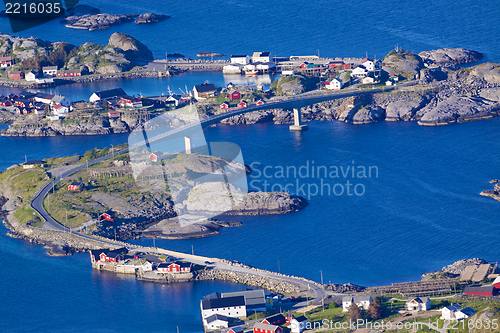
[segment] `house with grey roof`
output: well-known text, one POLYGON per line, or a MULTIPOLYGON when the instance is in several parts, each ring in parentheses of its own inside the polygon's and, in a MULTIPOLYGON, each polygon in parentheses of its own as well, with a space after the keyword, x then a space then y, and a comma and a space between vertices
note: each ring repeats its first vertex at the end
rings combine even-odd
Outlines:
POLYGON ((407 300, 406 305, 407 311, 426 311, 430 309, 431 309, 431 302, 430 298, 426 297, 411 297, 407 300))
POLYGON ((369 307, 373 299, 371 295, 361 295, 359 296, 344 296, 342 300, 343 312, 347 312, 348 311, 351 304, 355 303, 360 309, 362 308, 366 310, 368 310, 369 307))
POLYGON ((215 314, 220 314, 229 317, 246 317, 247 314, 246 309, 245 300, 244 296, 233 296, 235 297, 217 298, 205 298, 201 300, 200 305, 203 320, 205 323, 205 319, 215 314))

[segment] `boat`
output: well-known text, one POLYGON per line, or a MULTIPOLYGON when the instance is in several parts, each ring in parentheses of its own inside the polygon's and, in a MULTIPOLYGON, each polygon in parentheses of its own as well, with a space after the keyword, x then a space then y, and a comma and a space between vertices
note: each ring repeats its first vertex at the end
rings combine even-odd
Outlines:
POLYGON ((258 70, 245 70, 245 75, 247 76, 251 76, 258 75, 258 70))

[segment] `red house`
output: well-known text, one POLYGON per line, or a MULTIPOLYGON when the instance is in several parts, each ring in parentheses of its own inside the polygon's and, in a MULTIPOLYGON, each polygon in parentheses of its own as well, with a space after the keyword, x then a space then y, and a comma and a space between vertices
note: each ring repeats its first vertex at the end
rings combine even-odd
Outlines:
POLYGON ((472 296, 486 296, 491 297, 497 294, 497 291, 494 286, 482 286, 478 287, 465 287, 464 292, 465 295, 472 296))
POLYGON ((246 101, 242 100, 241 102, 237 104, 237 107, 240 108, 245 108, 249 105, 248 104, 246 101))
POLYGON ((10 101, 6 100, 2 100, 1 102, 0 100, 0 105, 3 106, 12 106, 12 103, 10 101))
POLYGON ((74 70, 69 69, 71 70, 59 70, 57 73, 57 77, 74 77, 81 76, 81 72, 80 70, 72 69, 74 70))
POLYGON ((283 329, 279 326, 266 324, 262 323, 256 323, 253 328, 253 332, 256 333, 283 333, 283 329))
POLYGON ((223 109, 228 109, 230 108, 230 104, 227 102, 223 102, 220 106, 221 111, 223 109))
POLYGON ((352 64, 343 64, 341 68, 343 69, 341 70, 348 70, 352 69, 352 64))
POLYGON ((24 72, 20 71, 13 71, 9 72, 9 79, 24 79, 25 77, 25 76, 24 72))
POLYGON ((74 181, 68 186, 68 190, 71 191, 80 191, 84 189, 85 188, 85 184, 81 182, 74 181))
POLYGON ((99 250, 90 250, 90 255, 91 261, 92 263, 98 261, 102 262, 106 262, 106 253, 110 252, 109 251, 109 249, 103 249, 99 250))
POLYGON ((498 276, 493 282, 493 286, 497 289, 500 289, 500 276, 498 276))
POLYGON ((163 156, 164 155, 160 152, 158 151, 153 153, 152 152, 149 156, 149 159, 153 162, 158 162, 158 160, 160 160, 163 156))
POLYGON ((168 263, 162 263, 158 265, 157 269, 159 272, 180 273, 187 273, 191 272, 193 264, 191 263, 180 262, 174 261, 176 262, 168 263))
POLYGON ((108 117, 113 119, 120 118, 120 113, 121 115, 120 111, 109 111, 108 113, 108 117))
POLYGON ((9 55, 9 57, 0 57, 0 67, 3 68, 10 67, 12 64, 12 59, 9 55))
POLYGON ((123 261, 124 259, 123 254, 121 254, 125 252, 121 251, 123 249, 118 249, 107 253, 106 256, 106 261, 109 262, 114 262, 123 261))
POLYGON ((26 115, 31 113, 32 111, 31 109, 23 108, 22 113, 22 114, 26 115))
POLYGON ((271 325, 281 325, 285 323, 286 322, 286 318, 281 314, 277 314, 270 317, 268 317, 262 320, 261 323, 271 325))
POLYGON ((228 92, 228 98, 231 100, 236 100, 241 99, 241 93, 239 91, 235 90, 232 90, 228 92))
POLYGON ((110 211, 108 211, 99 215, 99 220, 102 221, 102 220, 106 221, 113 222, 115 218, 115 216, 114 212, 110 211))
POLYGON ((260 105, 258 106, 263 105, 266 103, 262 100, 260 100, 256 102, 256 105, 260 105))

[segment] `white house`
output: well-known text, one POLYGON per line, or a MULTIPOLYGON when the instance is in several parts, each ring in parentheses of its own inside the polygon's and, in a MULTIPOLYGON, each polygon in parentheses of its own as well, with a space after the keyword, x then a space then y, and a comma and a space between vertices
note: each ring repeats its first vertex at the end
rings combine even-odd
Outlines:
POLYGON ((69 113, 69 108, 65 106, 60 105, 62 104, 58 104, 54 106, 53 106, 52 110, 52 114, 61 116, 62 115, 69 113))
POLYGON ((46 104, 50 104, 52 103, 52 99, 56 96, 52 95, 43 93, 37 93, 34 98, 35 102, 40 102, 46 104))
POLYGON ((203 321, 205 325, 208 330, 214 330, 224 328, 228 328, 229 324, 228 318, 226 316, 218 314, 215 314, 203 319, 203 321))
POLYGON ((42 69, 44 76, 49 77, 53 77, 57 75, 57 70, 58 70, 57 66, 43 66, 42 69))
POLYGON ((289 320, 288 319, 289 325, 289 326, 291 333, 302 333, 305 329, 307 325, 308 321, 306 317, 304 316, 302 316, 297 318, 293 317, 289 320))
POLYGON ((60 119, 61 117, 58 115, 49 115, 51 116, 47 116, 46 118, 51 121, 55 121, 60 119))
POLYGON ((257 70, 265 70, 263 71, 269 70, 276 67, 276 64, 272 62, 260 62, 255 64, 257 70))
POLYGON ((374 78, 370 76, 365 76, 367 77, 362 78, 362 84, 373 84, 375 83, 375 79, 374 78))
POLYGON ((282 76, 293 75, 294 75, 294 71, 292 70, 284 70, 286 71, 282 71, 282 76))
POLYGON ((36 81, 37 77, 37 74, 35 72, 31 71, 29 72, 25 75, 26 82, 27 81, 36 81))
POLYGON ((460 320, 468 318, 475 314, 475 312, 472 308, 468 307, 464 309, 461 309, 461 305, 459 304, 452 304, 448 306, 441 309, 442 315, 441 314, 441 319, 446 320, 460 320))
POLYGON ((236 64, 245 65, 249 63, 250 63, 250 56, 246 55, 232 55, 231 58, 231 64, 234 65, 236 64))
POLYGON ((55 105, 60 104, 60 105, 68 107, 71 106, 71 100, 61 95, 55 95, 52 99, 50 103, 51 105, 55 105))
POLYGON ((153 264, 150 262, 146 260, 142 263, 141 267, 143 272, 152 271, 153 267, 153 264))
POLYGON ((412 297, 408 299, 406 303, 406 307, 408 311, 426 311, 430 309, 431 307, 431 302, 430 298, 426 297, 412 297))
POLYGON ((325 84, 325 88, 332 90, 340 90, 342 87, 342 80, 339 79, 339 78, 335 78, 329 82, 326 82, 325 84))
POLYGON ((45 110, 41 109, 35 109, 34 112, 36 115, 43 115, 45 114, 45 110))
POLYGON ((363 295, 359 296, 344 296, 342 300, 343 312, 347 312, 352 303, 354 303, 360 308, 364 308, 362 309, 368 310, 371 303, 373 299, 371 295, 363 295))
POLYGON ((252 56, 251 61, 255 63, 256 62, 263 62, 261 63, 273 62, 273 58, 271 52, 254 52, 252 56))
POLYGON ((200 306, 201 310, 203 319, 215 314, 220 314, 225 316, 234 317, 246 317, 247 313, 246 311, 245 298, 244 296, 234 296, 236 297, 218 298, 206 298, 200 301, 200 306))
POLYGON ((240 74, 242 70, 243 64, 233 64, 229 65, 225 65, 223 68, 223 73, 226 74, 240 74))
POLYGON ((365 58, 361 60, 361 65, 362 65, 369 71, 374 71, 375 69, 375 63, 372 59, 368 58, 365 58))
POLYGON ((365 66, 361 65, 352 70, 351 75, 353 77, 358 78, 362 78, 367 76, 368 75, 368 71, 365 66))

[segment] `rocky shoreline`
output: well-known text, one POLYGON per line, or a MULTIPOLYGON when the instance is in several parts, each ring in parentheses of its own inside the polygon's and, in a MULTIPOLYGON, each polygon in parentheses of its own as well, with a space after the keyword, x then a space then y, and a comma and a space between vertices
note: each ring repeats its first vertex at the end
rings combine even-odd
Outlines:
POLYGON ((481 192, 480 195, 483 196, 490 197, 498 201, 500 201, 500 180, 496 179, 491 181, 488 183, 494 184, 494 189, 492 190, 486 190, 481 192))

